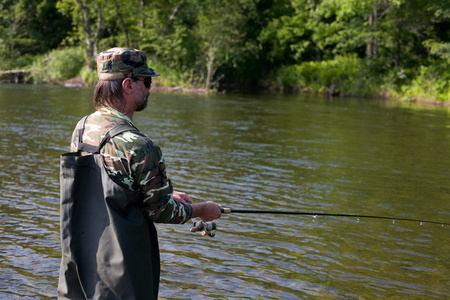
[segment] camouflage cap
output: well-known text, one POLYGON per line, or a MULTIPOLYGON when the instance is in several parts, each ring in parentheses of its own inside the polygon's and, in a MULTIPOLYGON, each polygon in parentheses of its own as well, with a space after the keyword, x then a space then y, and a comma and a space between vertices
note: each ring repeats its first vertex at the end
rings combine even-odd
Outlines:
POLYGON ((148 67, 145 53, 139 50, 131 48, 122 48, 116 47, 102 52, 97 55, 97 68, 99 80, 113 80, 136 76, 159 76, 160 73, 151 68, 148 67))

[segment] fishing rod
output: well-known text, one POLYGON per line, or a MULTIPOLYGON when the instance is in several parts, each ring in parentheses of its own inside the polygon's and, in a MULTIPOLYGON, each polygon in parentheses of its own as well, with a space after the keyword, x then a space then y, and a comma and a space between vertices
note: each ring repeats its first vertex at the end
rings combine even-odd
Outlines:
MULTIPOLYGON (((396 220, 402 221, 417 222, 421 225, 424 223, 437 224, 442 226, 446 225, 450 225, 450 223, 446 222, 431 221, 409 218, 392 217, 384 216, 366 215, 352 214, 330 213, 317 213, 305 212, 291 211, 269 210, 255 210, 239 209, 221 208, 221 213, 224 214, 238 213, 247 214, 275 214, 294 215, 298 215, 313 216, 314 218, 318 216, 348 217, 351 217, 359 219, 362 218, 383 219, 392 220, 394 224, 396 220)), ((216 223, 212 221, 206 222, 202 221, 198 221, 193 217, 193 226, 190 231, 193 232, 201 232, 202 235, 207 235, 214 238, 217 227, 216 223)))
POLYGON ((398 221, 396 220, 403 221, 417 222, 421 224, 426 223, 444 225, 450 225, 448 222, 443 222, 424 220, 408 218, 392 217, 384 216, 366 215, 352 214, 330 213, 317 213, 305 212, 291 211, 269 210, 253 210, 239 209, 221 208, 221 212, 224 214, 236 213, 253 214, 277 214, 294 215, 319 216, 324 216, 347 217, 361 218, 384 219, 393 220, 393 222, 398 221))

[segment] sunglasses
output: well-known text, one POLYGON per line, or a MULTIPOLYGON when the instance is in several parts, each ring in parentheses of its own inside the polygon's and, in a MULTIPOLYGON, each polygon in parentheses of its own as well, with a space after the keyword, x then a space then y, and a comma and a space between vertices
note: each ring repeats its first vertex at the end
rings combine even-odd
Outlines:
POLYGON ((152 81, 152 77, 146 77, 142 80, 139 78, 132 78, 136 81, 143 81, 146 88, 149 89, 151 85, 152 81))

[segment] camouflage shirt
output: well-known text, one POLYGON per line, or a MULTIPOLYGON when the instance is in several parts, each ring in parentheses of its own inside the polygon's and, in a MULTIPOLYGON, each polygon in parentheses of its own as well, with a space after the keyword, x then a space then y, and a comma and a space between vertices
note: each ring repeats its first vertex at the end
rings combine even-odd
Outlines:
MULTIPOLYGON (((190 219, 192 212, 191 206, 177 201, 172 198, 173 188, 170 180, 166 175, 164 160, 161 150, 145 133, 128 131, 113 137, 101 150, 105 168, 111 179, 119 185, 134 191, 140 190, 142 194, 143 208, 151 221, 162 223, 183 223, 190 219)), ((117 126, 124 124, 130 125, 135 128, 132 122, 126 115, 108 107, 104 107, 89 116, 86 122, 82 142, 98 146, 108 131, 117 126)), ((76 129, 72 134, 71 151, 76 153, 78 144, 78 133, 76 129)))

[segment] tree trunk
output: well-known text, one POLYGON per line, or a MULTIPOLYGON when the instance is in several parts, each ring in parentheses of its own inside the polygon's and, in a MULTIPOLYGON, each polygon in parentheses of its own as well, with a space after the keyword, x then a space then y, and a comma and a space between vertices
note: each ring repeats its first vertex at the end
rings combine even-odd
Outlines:
MULTIPOLYGON (((144 12, 145 0, 140 0, 140 7, 141 11, 140 24, 141 29, 144 29, 145 27, 145 14, 144 12)), ((141 33, 141 38, 142 36, 142 31, 141 33)))
POLYGON ((210 48, 208 52, 208 56, 207 69, 206 83, 205 85, 206 89, 209 89, 211 82, 212 76, 214 75, 213 68, 215 57, 215 52, 213 48, 210 48))
POLYGON ((396 52, 394 58, 394 63, 395 69, 398 69, 400 64, 400 49, 401 45, 400 40, 400 35, 401 34, 397 33, 396 38, 396 52))
MULTIPOLYGON (((9 27, 10 31, 9 30, 8 35, 10 35, 12 37, 15 35, 15 29, 16 21, 15 23, 16 18, 16 14, 14 10, 14 22, 11 23, 9 27), (12 30, 12 34, 10 33, 12 30)), ((10 57, 14 57, 14 47, 13 42, 14 44, 14 38, 8 38, 9 45, 10 57)))
POLYGON ((373 36, 372 32, 373 20, 373 13, 369 14, 369 18, 368 22, 369 26, 369 34, 368 41, 366 47, 366 55, 369 59, 372 58, 372 46, 373 46, 372 42, 373 36))
POLYGON ((166 35, 169 29, 171 24, 178 13, 179 9, 181 9, 182 5, 181 3, 180 5, 174 8, 171 15, 169 16, 169 20, 166 27, 163 30, 163 35, 166 35))
POLYGON ((86 47, 86 51, 88 62, 88 70, 92 70, 91 66, 93 61, 94 54, 93 53, 93 47, 92 36, 91 23, 89 18, 90 12, 90 10, 88 6, 80 0, 77 0, 78 5, 79 5, 82 12, 83 17, 85 25, 86 36, 85 41, 86 47))
POLYGON ((126 46, 129 47, 130 47, 130 44, 128 32, 122 15, 120 12, 120 7, 117 1, 118 0, 114 0, 115 5, 117 10, 117 14, 120 20, 123 32, 124 32, 126 41, 126 46))
POLYGON ((377 55, 378 45, 376 34, 377 30, 377 20, 378 16, 377 7, 375 7, 373 11, 369 16, 369 21, 368 19, 369 27, 369 36, 368 41, 366 47, 366 55, 369 59, 372 58, 376 58, 377 55))
POLYGON ((322 61, 322 53, 320 47, 319 47, 317 42, 315 43, 316 57, 316 61, 322 61))
MULTIPOLYGON (((266 51, 264 51, 264 47, 262 46, 263 49, 259 50, 258 52, 259 64, 260 62, 261 78, 263 80, 265 80, 267 76, 267 62, 266 51)), ((260 45, 261 47, 261 44, 260 45)))
POLYGON ((373 23, 374 21, 373 28, 374 26, 373 39, 373 45, 372 54, 375 59, 377 57, 378 47, 377 30, 377 28, 378 14, 376 6, 373 13, 374 14, 374 18, 373 23))
POLYGON ((94 46, 93 53, 96 54, 100 52, 98 42, 100 38, 100 34, 102 23, 102 13, 101 15, 102 8, 100 3, 98 3, 97 6, 97 23, 95 33, 94 42, 94 46))
MULTIPOLYGON (((317 42, 315 40, 314 42, 316 54, 316 61, 322 61, 322 53, 320 48, 317 42)), ((313 0, 313 9, 315 15, 317 9, 317 5, 315 0, 313 0)), ((315 16, 314 18, 316 18, 315 16)))

